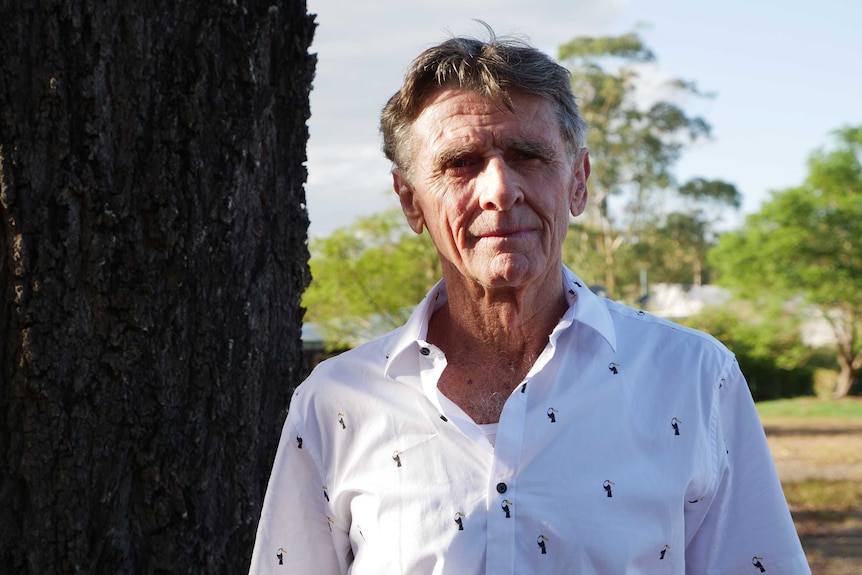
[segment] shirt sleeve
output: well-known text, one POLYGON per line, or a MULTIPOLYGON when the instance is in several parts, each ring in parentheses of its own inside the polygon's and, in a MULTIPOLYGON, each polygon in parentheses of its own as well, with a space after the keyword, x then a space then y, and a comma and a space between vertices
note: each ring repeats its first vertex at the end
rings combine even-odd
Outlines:
POLYGON ((348 557, 339 557, 334 540, 332 520, 327 514, 325 483, 314 456, 317 438, 303 432, 297 415, 298 407, 292 406, 284 427, 266 492, 251 562, 250 574, 328 575, 346 573, 348 557))
POLYGON ((686 573, 720 573, 725 574, 767 572, 794 575, 811 574, 789 511, 761 423, 748 387, 736 361, 731 360, 717 386, 714 413, 716 483, 709 511, 686 550, 686 573))

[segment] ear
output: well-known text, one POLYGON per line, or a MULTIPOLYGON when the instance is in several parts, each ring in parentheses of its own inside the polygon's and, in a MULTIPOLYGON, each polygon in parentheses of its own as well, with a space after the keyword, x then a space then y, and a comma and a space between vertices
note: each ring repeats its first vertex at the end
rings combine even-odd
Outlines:
POLYGON ((392 169, 393 185, 394 189, 399 198, 402 210, 411 229, 417 234, 422 234, 424 226, 424 217, 420 207, 416 201, 414 191, 412 186, 399 168, 392 169))
POLYGON ((570 208, 572 215, 576 217, 580 215, 585 209, 588 197, 588 192, 587 183, 591 169, 589 157, 589 152, 587 148, 583 148, 578 154, 573 165, 575 189, 572 194, 570 208))

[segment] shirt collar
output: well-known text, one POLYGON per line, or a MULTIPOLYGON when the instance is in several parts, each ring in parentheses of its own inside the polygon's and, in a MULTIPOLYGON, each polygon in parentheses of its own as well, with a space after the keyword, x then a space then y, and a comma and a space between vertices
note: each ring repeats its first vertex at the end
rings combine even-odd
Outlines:
MULTIPOLYGON (((448 297, 444 281, 440 280, 427 294, 413 312, 396 339, 389 355, 384 372, 388 378, 418 373, 416 351, 426 346, 427 331, 430 319, 434 312, 447 301, 448 297)), ((604 298, 593 293, 579 277, 567 267, 563 266, 563 287, 571 297, 569 307, 554 331, 559 332, 569 327, 576 322, 591 328, 604 338, 611 347, 616 351, 616 341, 614 327, 604 298)))
POLYGON ((604 338, 614 351, 616 351, 616 339, 614 325, 609 312, 606 299, 593 293, 579 277, 567 267, 563 265, 563 273, 565 288, 571 295, 574 291, 575 296, 570 304, 569 309, 564 316, 563 321, 569 319, 573 322, 577 322, 591 328, 604 338))

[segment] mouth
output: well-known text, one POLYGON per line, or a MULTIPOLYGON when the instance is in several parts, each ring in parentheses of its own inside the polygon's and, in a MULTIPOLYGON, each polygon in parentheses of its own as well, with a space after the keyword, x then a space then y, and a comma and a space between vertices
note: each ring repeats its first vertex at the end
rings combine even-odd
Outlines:
POLYGON ((473 235, 477 239, 515 239, 532 233, 534 230, 527 228, 514 228, 512 229, 496 229, 484 231, 473 235))

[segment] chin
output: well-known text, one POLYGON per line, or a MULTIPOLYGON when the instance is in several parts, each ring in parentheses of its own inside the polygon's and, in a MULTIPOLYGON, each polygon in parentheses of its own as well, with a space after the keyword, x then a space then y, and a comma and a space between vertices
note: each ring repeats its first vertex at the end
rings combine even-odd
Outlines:
MULTIPOLYGON (((489 288, 500 288, 526 286, 537 280, 541 275, 540 271, 533 262, 527 261, 498 261, 502 258, 497 257, 487 270, 483 275, 485 280, 484 284, 489 288)), ((524 256, 520 256, 519 260, 528 259, 524 256)))

